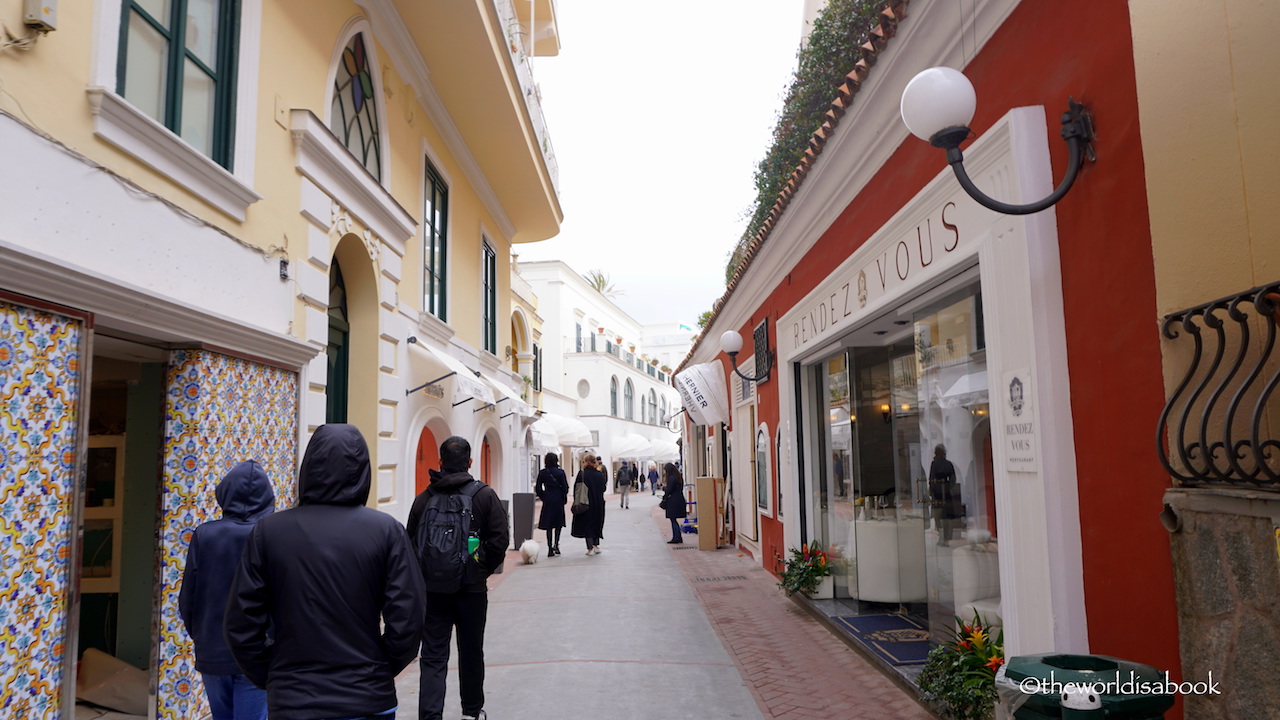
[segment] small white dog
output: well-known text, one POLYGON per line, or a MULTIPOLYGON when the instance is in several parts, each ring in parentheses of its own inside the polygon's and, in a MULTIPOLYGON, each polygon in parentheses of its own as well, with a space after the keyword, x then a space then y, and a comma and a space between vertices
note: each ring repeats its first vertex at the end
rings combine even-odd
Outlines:
POLYGON ((519 550, 525 564, 535 564, 539 558, 541 550, 540 544, 535 539, 529 539, 522 543, 519 550))

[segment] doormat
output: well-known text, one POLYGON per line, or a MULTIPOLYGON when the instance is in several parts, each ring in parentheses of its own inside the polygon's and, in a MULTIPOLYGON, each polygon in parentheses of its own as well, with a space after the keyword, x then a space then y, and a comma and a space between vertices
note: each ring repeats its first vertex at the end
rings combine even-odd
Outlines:
POLYGON ((832 618, 852 634, 861 643, 881 658, 893 665, 923 664, 931 648, 928 628, 915 619, 899 613, 832 618))

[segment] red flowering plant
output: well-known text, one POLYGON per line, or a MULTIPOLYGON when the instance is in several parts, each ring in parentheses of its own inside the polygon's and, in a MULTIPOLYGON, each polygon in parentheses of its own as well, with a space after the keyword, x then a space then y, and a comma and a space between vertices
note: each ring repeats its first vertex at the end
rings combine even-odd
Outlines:
POLYGON ((998 697, 995 686, 995 674, 1005 660, 1002 629, 986 621, 975 611, 973 619, 967 622, 955 615, 956 629, 948 631, 951 638, 934 648, 930 653, 918 679, 918 683, 926 698, 939 706, 946 717, 956 720, 991 720, 998 697))
POLYGON ((788 596, 798 592, 811 593, 815 591, 823 578, 832 575, 832 562, 827 553, 819 544, 803 544, 800 549, 790 548, 791 557, 787 560, 779 585, 788 596))

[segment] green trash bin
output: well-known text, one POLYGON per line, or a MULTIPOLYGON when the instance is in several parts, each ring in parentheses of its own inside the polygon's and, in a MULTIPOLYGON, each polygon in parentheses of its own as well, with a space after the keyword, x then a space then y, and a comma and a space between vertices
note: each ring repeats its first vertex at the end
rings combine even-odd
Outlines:
POLYGON ((1172 707, 1175 699, 1166 673, 1150 666, 1105 656, 1051 653, 1047 654, 1010 657, 997 673, 996 685, 1002 707, 1018 720, 1085 720, 1090 718, 1114 720, 1162 720, 1165 711, 1172 707))

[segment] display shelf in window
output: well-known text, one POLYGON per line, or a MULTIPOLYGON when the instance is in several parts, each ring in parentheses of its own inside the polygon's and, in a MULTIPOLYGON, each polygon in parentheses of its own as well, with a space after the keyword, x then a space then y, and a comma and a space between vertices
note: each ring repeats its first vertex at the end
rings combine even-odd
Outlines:
POLYGON ((121 530, 123 496, 125 439, 123 435, 89 436, 87 460, 83 532, 81 548, 81 593, 118 593, 120 584, 121 530))

